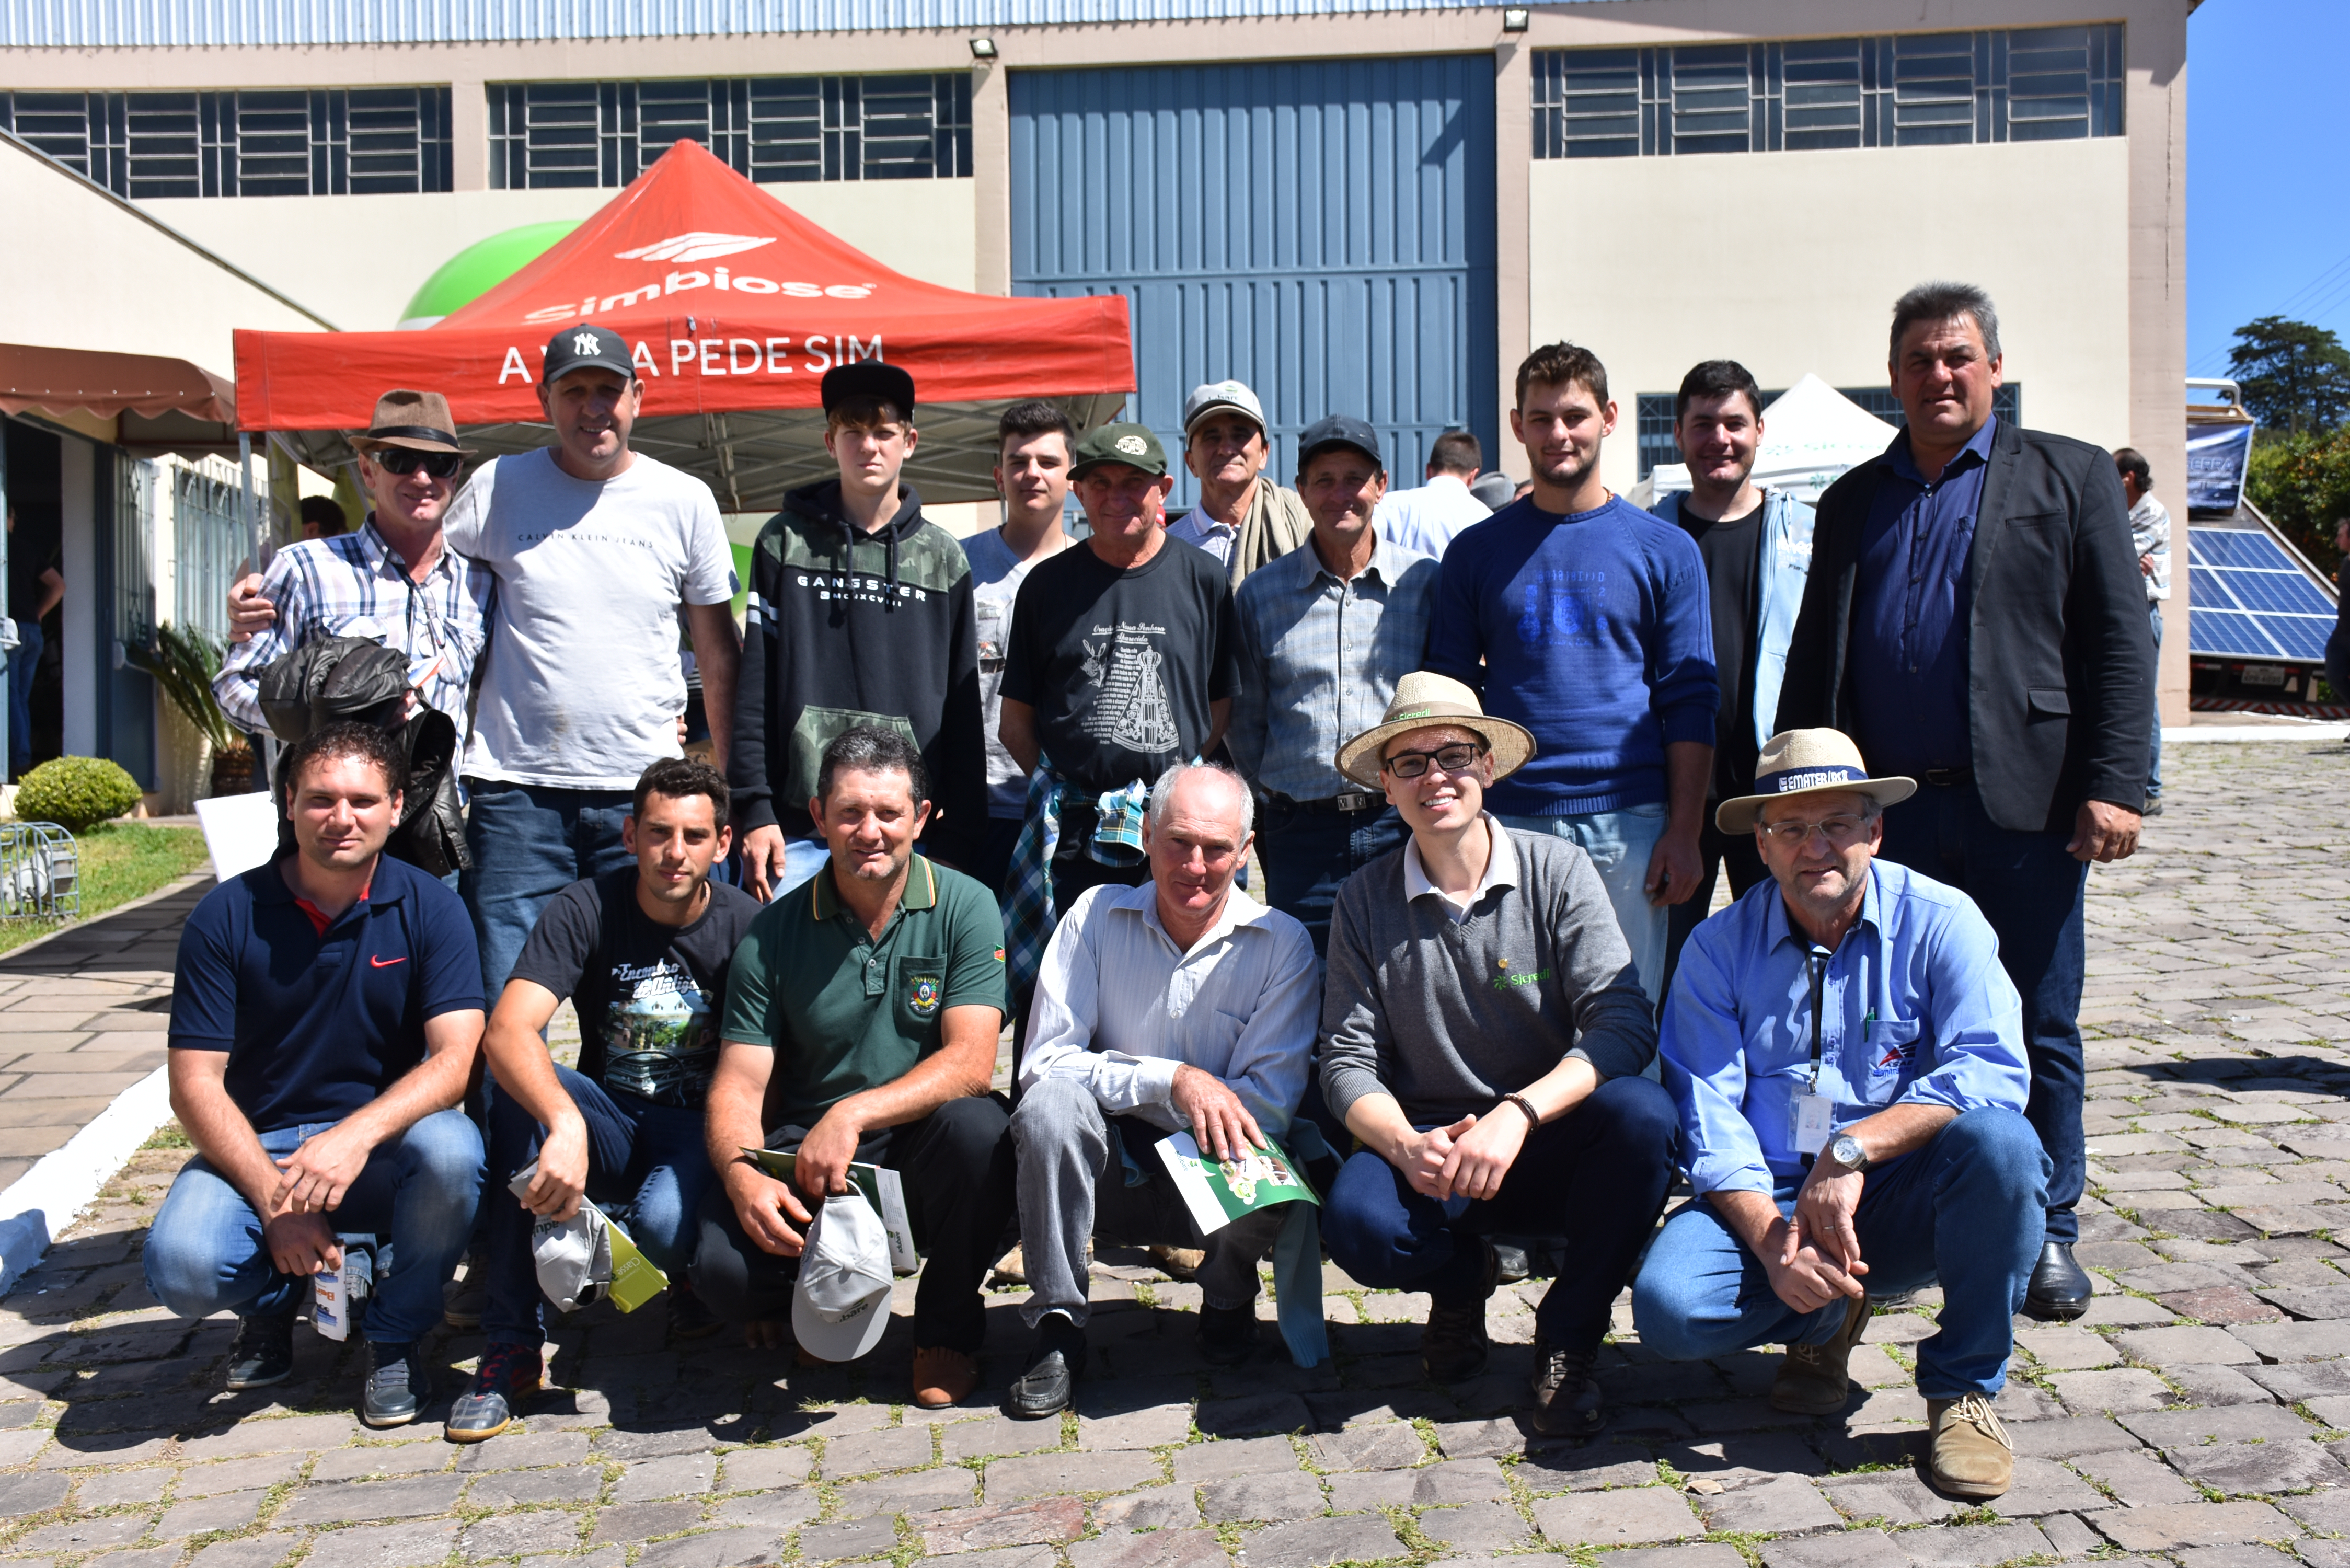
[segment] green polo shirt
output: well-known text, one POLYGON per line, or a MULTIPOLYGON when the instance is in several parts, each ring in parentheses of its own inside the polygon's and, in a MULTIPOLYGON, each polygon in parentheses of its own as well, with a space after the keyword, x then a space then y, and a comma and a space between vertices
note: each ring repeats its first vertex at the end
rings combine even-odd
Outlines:
POLYGON ((947 1009, 967 1004, 1005 1009, 1004 937, 996 901, 977 880, 915 856, 900 902, 878 941, 838 898, 829 865, 802 887, 780 898, 753 919, 730 966, 722 1039, 770 1047, 776 1053, 764 1112, 766 1128, 813 1126, 831 1106, 851 1095, 899 1078, 942 1044, 941 1021, 947 1009))

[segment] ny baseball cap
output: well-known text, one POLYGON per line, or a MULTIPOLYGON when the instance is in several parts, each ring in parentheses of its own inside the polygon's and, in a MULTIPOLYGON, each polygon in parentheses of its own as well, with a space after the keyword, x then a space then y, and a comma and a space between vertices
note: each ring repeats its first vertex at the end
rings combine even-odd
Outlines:
POLYGON ((1261 431, 1266 430, 1266 421, 1260 400, 1249 387, 1234 379, 1196 386, 1186 399, 1182 408, 1181 423, 1187 438, 1195 424, 1208 414, 1222 410, 1232 410, 1243 414, 1256 424, 1261 431))
POLYGON ((1306 464, 1321 451, 1333 447, 1352 448, 1370 459, 1379 472, 1385 472, 1385 464, 1376 431, 1366 422, 1351 416, 1340 414, 1326 417, 1308 428, 1300 438, 1299 470, 1302 474, 1306 464))
POLYGON ((582 324, 559 330, 548 342, 542 374, 542 384, 550 386, 565 375, 587 368, 605 369, 629 379, 635 379, 636 369, 625 340, 610 329, 582 324))
POLYGON ((1145 425, 1128 422, 1114 422, 1087 431, 1075 445, 1068 476, 1074 481, 1093 467, 1109 463, 1126 464, 1158 478, 1169 472, 1165 452, 1157 436, 1145 425))
POLYGON ((822 377, 821 395, 824 410, 828 414, 849 399, 862 397, 886 402, 898 410, 899 417, 910 422, 914 411, 915 382, 905 369, 876 360, 863 360, 834 367, 822 377))
POLYGON ((860 1193, 827 1198, 807 1231, 793 1299, 792 1320, 795 1340, 809 1355, 829 1362, 850 1362, 869 1352, 888 1327, 892 1281, 888 1236, 881 1217, 860 1193))

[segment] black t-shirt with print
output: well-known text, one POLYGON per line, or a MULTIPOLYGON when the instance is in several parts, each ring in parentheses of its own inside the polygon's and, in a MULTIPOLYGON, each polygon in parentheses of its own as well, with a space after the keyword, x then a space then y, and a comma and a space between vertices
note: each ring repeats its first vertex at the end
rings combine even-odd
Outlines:
POLYGON ((1697 544, 1707 571, 1721 701, 1710 800, 1720 801, 1751 793, 1759 753, 1752 711, 1755 672, 1755 639, 1762 524, 1767 501, 1740 517, 1715 522, 1698 517, 1688 510, 1685 498, 1678 520, 1697 544))
POLYGON ((567 887, 548 901, 512 973, 573 1001, 582 1036, 578 1072, 606 1087, 664 1106, 702 1106, 715 1065, 728 964, 760 904, 739 888, 713 882, 702 918, 681 929, 661 925, 645 915, 636 899, 637 867, 633 865, 567 887))
POLYGON ((1202 550, 1169 538, 1147 563, 1123 571, 1104 562, 1088 545, 1068 549, 1032 567, 1017 596, 1001 690, 1003 698, 1033 706, 1043 753, 1071 784, 1088 796, 1158 777, 1166 768, 1200 753, 1211 729, 1210 703, 1232 697, 1238 687, 1236 619, 1227 571, 1202 550))

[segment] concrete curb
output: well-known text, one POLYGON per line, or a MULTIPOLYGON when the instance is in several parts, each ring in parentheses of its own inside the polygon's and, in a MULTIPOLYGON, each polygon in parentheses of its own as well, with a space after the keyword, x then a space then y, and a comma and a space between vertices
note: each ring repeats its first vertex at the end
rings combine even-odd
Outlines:
POLYGON ((42 1258, 53 1240, 159 1127, 171 1119, 167 1068, 160 1067, 127 1089, 62 1147, 41 1158, 24 1176, 0 1192, 0 1295, 4 1295, 42 1258))
POLYGON ((2350 722, 2333 721, 2299 721, 2289 724, 2278 723, 2230 725, 2215 724, 2167 728, 2161 732, 2165 745, 2184 742, 2320 742, 2350 740, 2350 722))
POLYGON ((98 915, 72 919, 62 927, 0 954, 0 975, 22 958, 67 935, 79 933, 123 913, 127 913, 182 892, 196 883, 213 881, 213 872, 207 868, 185 875, 148 894, 121 903, 98 915))

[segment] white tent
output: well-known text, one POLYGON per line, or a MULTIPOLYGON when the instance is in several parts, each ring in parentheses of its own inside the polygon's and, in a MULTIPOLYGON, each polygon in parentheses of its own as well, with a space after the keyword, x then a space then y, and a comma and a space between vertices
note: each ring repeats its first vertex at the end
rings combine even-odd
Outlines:
MULTIPOLYGON (((1897 428, 1867 412, 1813 374, 1807 374, 1763 410, 1764 441, 1752 475, 1756 483, 1787 492, 1803 501, 1813 502, 1845 471, 1886 451, 1897 428)), ((1659 463, 1628 498, 1644 506, 1659 497, 1691 488, 1685 465, 1659 463)))

